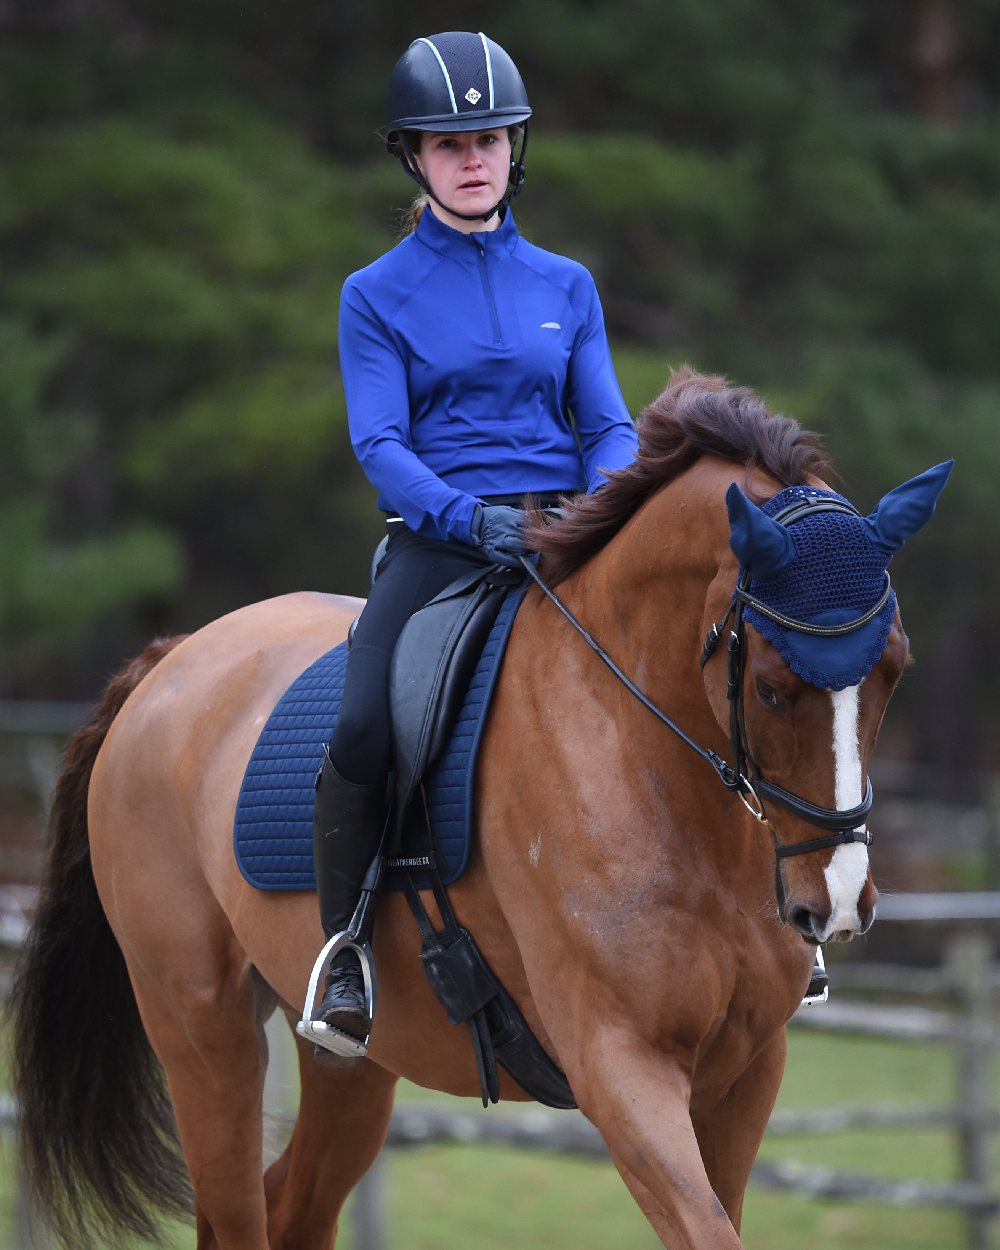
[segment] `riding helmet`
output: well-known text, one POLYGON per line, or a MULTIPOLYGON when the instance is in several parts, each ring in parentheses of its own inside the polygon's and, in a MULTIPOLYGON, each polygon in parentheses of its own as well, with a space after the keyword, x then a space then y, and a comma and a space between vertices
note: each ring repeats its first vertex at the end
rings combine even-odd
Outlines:
POLYGON ((415 40, 394 68, 389 84, 387 120, 383 133, 388 152, 399 159, 406 173, 418 183, 424 193, 452 214, 467 220, 488 220, 521 191, 525 179, 528 121, 532 113, 521 76, 507 52, 481 32, 447 32, 415 40), (465 214, 443 205, 424 178, 407 132, 453 133, 486 130, 519 125, 521 129, 520 152, 512 153, 507 190, 499 202, 484 214, 465 214))
POLYGON ((389 85, 385 138, 391 148, 402 130, 452 132, 484 130, 526 122, 531 115, 526 90, 514 62, 502 47, 480 32, 446 32, 415 40, 394 68, 389 85))

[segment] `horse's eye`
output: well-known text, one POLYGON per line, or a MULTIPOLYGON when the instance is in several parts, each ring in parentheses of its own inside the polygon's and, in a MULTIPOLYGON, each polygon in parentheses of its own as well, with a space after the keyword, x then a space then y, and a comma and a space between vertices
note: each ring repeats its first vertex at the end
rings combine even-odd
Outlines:
POLYGON ((761 680, 757 680, 756 685, 756 689, 759 699, 767 706, 776 710, 781 710, 784 705, 784 701, 780 694, 771 686, 767 683, 761 680))

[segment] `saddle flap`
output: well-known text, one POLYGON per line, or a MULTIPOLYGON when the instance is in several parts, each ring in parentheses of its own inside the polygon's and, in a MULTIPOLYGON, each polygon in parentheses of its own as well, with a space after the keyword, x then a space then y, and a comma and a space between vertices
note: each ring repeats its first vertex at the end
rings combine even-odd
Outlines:
POLYGON ((483 571, 467 575, 452 584, 412 616, 403 629, 395 647, 390 672, 390 700, 396 780, 396 814, 400 827, 413 793, 430 765, 442 750, 484 646, 511 584, 520 580, 520 573, 486 567, 483 571))

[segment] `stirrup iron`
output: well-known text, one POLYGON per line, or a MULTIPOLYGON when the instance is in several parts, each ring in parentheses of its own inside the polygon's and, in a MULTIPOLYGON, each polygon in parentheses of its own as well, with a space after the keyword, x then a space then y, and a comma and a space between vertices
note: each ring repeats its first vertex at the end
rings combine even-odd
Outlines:
MULTIPOLYGON (((820 993, 811 995, 807 992, 806 996, 803 997, 801 1005, 807 1007, 820 1005, 827 1002, 829 998, 829 982, 827 982, 820 993)), ((825 961, 822 948, 818 945, 815 950, 815 955, 814 964, 825 972, 825 961)))
POLYGON ((359 1059, 367 1056, 377 995, 377 983, 374 958, 369 942, 355 939, 351 928, 334 935, 324 946, 314 964, 308 985, 302 1017, 296 1025, 296 1034, 342 1058, 359 1059), (335 957, 345 949, 352 949, 359 958, 364 984, 365 1002, 369 1024, 368 1034, 363 1041, 328 1024, 315 1016, 317 992, 324 972, 335 957))

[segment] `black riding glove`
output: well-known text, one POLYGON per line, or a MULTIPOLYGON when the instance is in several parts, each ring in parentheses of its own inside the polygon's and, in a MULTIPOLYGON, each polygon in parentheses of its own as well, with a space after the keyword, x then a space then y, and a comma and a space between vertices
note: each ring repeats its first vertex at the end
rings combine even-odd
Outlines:
POLYGON ((522 536, 523 513, 520 509, 501 505, 485 505, 477 503, 471 526, 472 539, 492 562, 508 567, 517 568, 521 566, 519 556, 529 551, 522 536))

